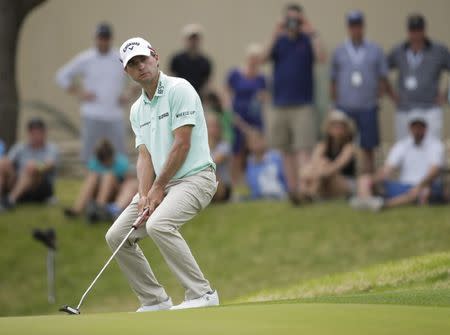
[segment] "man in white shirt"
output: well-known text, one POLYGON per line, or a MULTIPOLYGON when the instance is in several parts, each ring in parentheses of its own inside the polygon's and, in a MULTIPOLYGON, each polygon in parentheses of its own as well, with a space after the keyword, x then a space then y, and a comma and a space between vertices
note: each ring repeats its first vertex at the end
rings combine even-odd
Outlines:
POLYGON ((427 122, 423 114, 414 113, 410 115, 409 122, 410 135, 406 138, 397 142, 391 150, 384 165, 374 176, 364 175, 359 178, 358 185, 358 196, 350 200, 351 206, 358 209, 371 209, 376 211, 385 208, 390 208, 415 203, 424 204, 443 200, 443 186, 440 179, 444 161, 444 147, 442 142, 433 136, 427 135, 427 122), (374 190, 378 185, 383 187, 383 197, 374 196, 374 190), (400 170, 397 182, 391 179, 396 169, 400 170))
POLYGON ((82 121, 81 130, 82 143, 81 158, 85 163, 93 154, 94 148, 99 139, 106 138, 111 142, 117 152, 125 153, 125 131, 123 113, 123 106, 129 99, 124 92, 126 76, 120 63, 118 51, 112 48, 112 28, 107 24, 103 23, 98 25, 95 38, 95 47, 82 52, 64 66, 57 72, 56 79, 58 85, 80 100, 82 121), (77 85, 76 80, 79 76, 82 85, 77 85))

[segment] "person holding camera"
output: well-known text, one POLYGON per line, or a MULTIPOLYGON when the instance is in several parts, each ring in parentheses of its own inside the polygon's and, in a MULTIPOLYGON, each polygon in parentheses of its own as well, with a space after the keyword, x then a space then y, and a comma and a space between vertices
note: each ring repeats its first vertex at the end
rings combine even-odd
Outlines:
POLYGON ((275 30, 271 41, 266 51, 265 58, 273 62, 273 110, 267 112, 267 124, 269 140, 272 147, 281 151, 283 155, 284 167, 291 200, 296 204, 299 176, 299 166, 307 162, 316 139, 313 104, 314 88, 313 68, 316 61, 325 62, 325 53, 318 38, 318 34, 307 19, 301 7, 295 4, 291 4, 286 7, 283 21, 278 24, 275 30))

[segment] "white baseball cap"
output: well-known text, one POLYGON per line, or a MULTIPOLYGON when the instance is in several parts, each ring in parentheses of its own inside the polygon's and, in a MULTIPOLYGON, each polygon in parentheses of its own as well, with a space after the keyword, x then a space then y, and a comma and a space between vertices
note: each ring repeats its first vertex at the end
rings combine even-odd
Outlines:
POLYGON ((128 39, 124 42, 120 48, 120 60, 124 68, 125 68, 130 59, 136 56, 150 56, 151 52, 153 49, 150 43, 144 39, 140 37, 136 37, 128 39))
POLYGON ((428 123, 426 117, 421 113, 413 110, 413 111, 410 112, 408 116, 408 124, 410 125, 414 123, 421 123, 426 126, 427 126, 428 123))

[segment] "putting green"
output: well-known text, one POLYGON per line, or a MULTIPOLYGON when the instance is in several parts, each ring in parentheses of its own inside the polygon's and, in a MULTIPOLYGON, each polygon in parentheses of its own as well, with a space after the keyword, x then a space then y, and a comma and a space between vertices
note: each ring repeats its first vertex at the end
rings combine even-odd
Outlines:
POLYGON ((59 315, 28 317, 14 317, 0 318, 1 333, 10 335, 21 334, 47 335, 52 334, 106 334, 110 335, 131 333, 135 335, 140 334, 251 334, 303 334, 312 335, 316 334, 353 335, 405 334, 409 335, 424 334, 450 334, 450 308, 437 307, 376 305, 279 303, 271 304, 241 305, 207 309, 150 313, 131 313, 95 314, 75 316, 59 315))

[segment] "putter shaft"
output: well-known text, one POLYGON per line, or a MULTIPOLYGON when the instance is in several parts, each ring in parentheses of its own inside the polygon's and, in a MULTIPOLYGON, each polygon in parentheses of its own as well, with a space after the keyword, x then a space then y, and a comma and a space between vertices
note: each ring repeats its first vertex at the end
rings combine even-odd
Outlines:
POLYGON ((148 208, 144 210, 144 211, 135 221, 132 226, 130 230, 116 249, 103 267, 89 286, 82 296, 76 308, 79 311, 82 304, 85 298, 95 284, 98 279, 118 252, 123 245, 128 239, 133 232, 135 230, 136 230, 144 218, 148 213, 149 212, 148 208))

